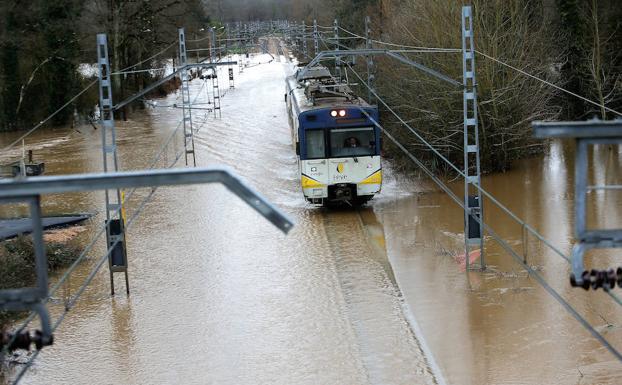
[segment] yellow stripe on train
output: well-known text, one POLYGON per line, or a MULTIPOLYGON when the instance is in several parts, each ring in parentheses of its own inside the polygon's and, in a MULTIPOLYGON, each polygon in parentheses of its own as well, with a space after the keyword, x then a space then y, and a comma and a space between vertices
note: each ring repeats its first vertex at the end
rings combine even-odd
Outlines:
POLYGON ((382 182, 382 170, 379 170, 374 173, 366 178, 358 184, 381 184, 382 182))
POLYGON ((315 180, 304 175, 302 175, 301 178, 301 182, 302 188, 310 188, 325 187, 325 185, 315 180))

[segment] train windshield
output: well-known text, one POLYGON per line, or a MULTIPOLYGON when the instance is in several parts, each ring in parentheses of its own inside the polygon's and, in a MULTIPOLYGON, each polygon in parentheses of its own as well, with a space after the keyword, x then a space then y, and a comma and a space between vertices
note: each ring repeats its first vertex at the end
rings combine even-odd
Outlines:
POLYGON ((306 130, 306 153, 307 159, 312 159, 325 158, 325 141, 324 130, 306 130))
POLYGON ((331 157, 371 156, 376 154, 376 145, 374 131, 373 127, 357 127, 359 128, 333 129, 330 131, 331 157))

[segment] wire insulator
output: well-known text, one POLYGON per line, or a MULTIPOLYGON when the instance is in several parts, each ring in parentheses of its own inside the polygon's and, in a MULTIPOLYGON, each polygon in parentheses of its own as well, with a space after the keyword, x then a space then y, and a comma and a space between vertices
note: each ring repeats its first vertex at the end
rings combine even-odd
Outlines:
POLYGON ((595 290, 601 288, 606 291, 614 289, 617 281, 618 287, 622 288, 622 267, 618 267, 615 271, 613 268, 606 270, 599 270, 593 269, 589 271, 584 271, 581 275, 581 283, 579 284, 574 274, 570 274, 570 283, 572 287, 580 287, 586 290, 592 289, 595 290))

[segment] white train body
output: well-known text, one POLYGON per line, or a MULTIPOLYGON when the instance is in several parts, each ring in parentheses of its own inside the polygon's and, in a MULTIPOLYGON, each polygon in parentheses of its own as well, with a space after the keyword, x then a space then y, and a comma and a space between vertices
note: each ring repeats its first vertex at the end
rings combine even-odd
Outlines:
POLYGON ((285 99, 287 106, 292 135, 299 161, 300 183, 305 198, 312 203, 325 205, 338 204, 361 205, 380 192, 382 183, 382 174, 380 150, 380 131, 376 124, 378 120, 378 110, 357 97, 351 97, 346 86, 335 85, 326 67, 315 67, 302 79, 297 79, 295 75, 287 78, 285 99))

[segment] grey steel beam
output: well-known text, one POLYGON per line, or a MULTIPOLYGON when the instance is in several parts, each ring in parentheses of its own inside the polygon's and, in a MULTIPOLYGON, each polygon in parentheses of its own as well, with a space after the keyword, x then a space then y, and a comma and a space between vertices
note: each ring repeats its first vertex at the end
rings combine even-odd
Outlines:
POLYGON ((32 177, 21 180, 0 181, 0 200, 28 197, 34 194, 40 195, 73 192, 140 187, 149 187, 214 183, 222 183, 232 192, 237 195, 284 233, 290 232, 294 222, 234 174, 228 168, 220 167, 210 167, 208 168, 178 169, 171 169, 144 171, 136 171, 109 173, 100 173, 54 176, 32 177))
POLYGON ((405 57, 399 53, 399 50, 375 49, 354 49, 351 50, 322 51, 311 60, 298 74, 298 78, 302 78, 308 71, 312 67, 318 64, 323 60, 346 56, 357 56, 380 55, 387 55, 396 59, 405 64, 412 66, 421 70, 428 74, 438 78, 457 87, 462 87, 462 83, 459 82, 441 73, 405 57))
POLYGON ((622 137, 622 119, 612 120, 613 121, 590 120, 584 122, 580 121, 576 122, 548 122, 538 121, 531 123, 534 130, 534 137, 539 138, 618 138, 622 137))
POLYGON ((404 56, 400 53, 393 51, 387 51, 387 55, 394 58, 403 63, 414 67, 432 76, 458 87, 463 85, 459 82, 435 70, 429 68, 404 56))
POLYGON ((570 282, 578 286, 582 286, 584 282, 584 255, 587 250, 601 248, 622 248, 622 229, 587 229, 587 195, 590 190, 599 189, 597 190, 617 189, 616 185, 588 186, 588 149, 590 145, 603 144, 622 144, 622 119, 610 121, 601 121, 597 119, 583 122, 533 122, 534 136, 538 138, 574 138, 576 143, 575 160, 575 236, 577 240, 573 248, 572 258, 573 275, 570 282))

